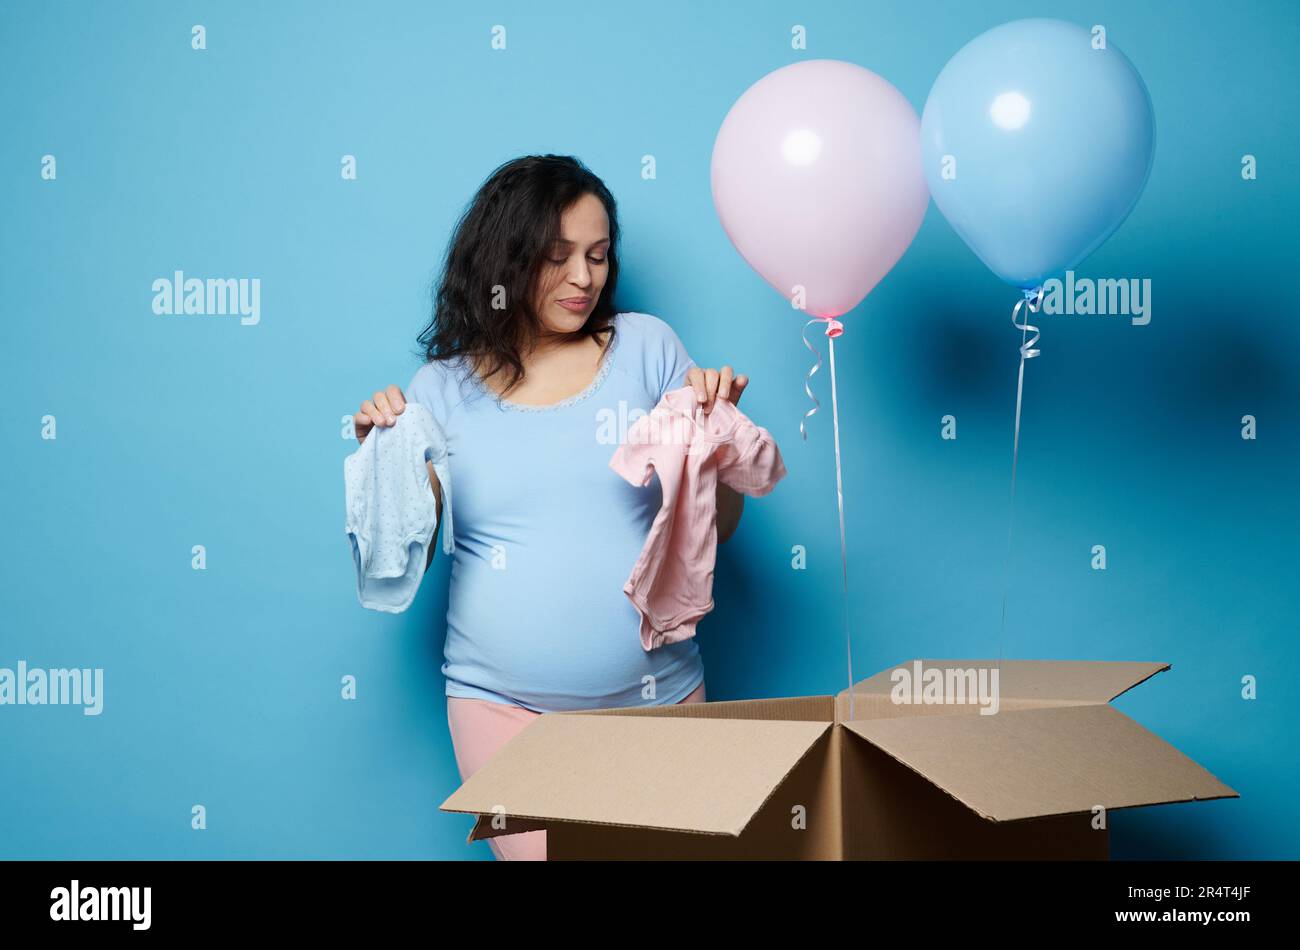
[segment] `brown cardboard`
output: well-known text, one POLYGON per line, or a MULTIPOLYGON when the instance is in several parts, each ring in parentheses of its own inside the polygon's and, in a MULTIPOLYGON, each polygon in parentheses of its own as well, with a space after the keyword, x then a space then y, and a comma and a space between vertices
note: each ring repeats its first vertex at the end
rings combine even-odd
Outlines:
POLYGON ((1236 792, 1159 737, 1109 705, 1110 700, 1170 666, 1164 663, 990 660, 921 660, 894 666, 835 695, 550 713, 535 719, 441 805, 443 811, 477 814, 470 840, 545 828, 549 859, 1107 858, 1109 852, 1103 812, 1121 808, 1238 796, 1236 792), (997 670, 997 713, 982 714, 979 704, 909 704, 898 702, 893 671, 930 670, 997 670))

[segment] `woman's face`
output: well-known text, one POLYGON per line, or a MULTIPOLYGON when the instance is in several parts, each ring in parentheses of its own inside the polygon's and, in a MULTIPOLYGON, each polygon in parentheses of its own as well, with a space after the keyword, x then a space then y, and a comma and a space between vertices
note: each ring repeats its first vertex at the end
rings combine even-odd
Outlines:
POLYGON ((558 333, 571 333, 581 328, 594 308, 608 276, 609 224, 604 204, 593 194, 585 194, 561 215, 561 240, 545 252, 546 256, 539 278, 540 294, 533 304, 546 331, 558 333))

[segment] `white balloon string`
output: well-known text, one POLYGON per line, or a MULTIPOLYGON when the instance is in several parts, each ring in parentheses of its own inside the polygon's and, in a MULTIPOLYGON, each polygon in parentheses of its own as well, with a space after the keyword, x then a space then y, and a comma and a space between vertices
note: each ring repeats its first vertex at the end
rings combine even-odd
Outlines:
POLYGON ((828 341, 832 397, 832 404, 837 498, 841 552, 843 596, 844 623, 848 676, 850 721, 854 720, 854 686, 849 611, 850 607, 847 568, 847 552, 842 479, 842 470, 838 414, 834 335, 830 336, 828 341))
POLYGON ((842 459, 841 454, 834 341, 843 331, 843 326, 836 318, 818 317, 808 321, 801 332, 805 345, 817 358, 817 362, 806 375, 804 386, 806 394, 815 403, 814 407, 806 412, 800 423, 801 436, 807 440, 806 420, 821 407, 809 385, 812 377, 821 366, 821 355, 806 337, 807 328, 815 323, 824 323, 829 348, 837 499, 841 555, 844 627, 848 675, 849 721, 854 718, 854 703, 849 592, 847 566, 847 547, 842 478, 842 459))
POLYGON ((1023 399, 1024 370, 1026 361, 1039 355, 1041 351, 1034 347, 1040 336, 1038 327, 1028 324, 1028 313, 1037 313, 1041 307, 1043 295, 1043 287, 1024 291, 1022 298, 1015 305, 1012 312, 1012 322, 1015 327, 1022 330, 1022 338, 1017 382, 1008 527, 1007 553, 1004 564, 1004 576, 1001 619, 998 641, 998 658, 1002 661, 1013 546, 1012 542, 1019 440, 1023 399), (1024 323, 1017 322, 1022 306, 1027 310, 1024 323), (1032 338, 1028 337, 1030 330, 1034 334, 1032 338))

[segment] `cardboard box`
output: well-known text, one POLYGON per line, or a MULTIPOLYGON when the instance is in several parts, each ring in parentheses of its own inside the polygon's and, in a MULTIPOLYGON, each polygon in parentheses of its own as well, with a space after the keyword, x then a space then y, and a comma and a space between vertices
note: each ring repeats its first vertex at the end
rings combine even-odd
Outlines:
POLYGON ((1166 663, 996 660, 923 660, 885 670, 836 695, 548 713, 533 721, 442 804, 441 810, 479 815, 468 840, 546 828, 548 859, 936 859, 1105 858, 1110 856, 1106 812, 1139 806, 1240 796, 1168 743, 1109 705, 1112 699, 1165 669, 1166 663), (997 702, 973 701, 970 671, 982 671, 997 702), (933 669, 950 688, 932 705, 917 681, 934 682, 933 669), (964 681, 967 701, 956 701, 964 681))

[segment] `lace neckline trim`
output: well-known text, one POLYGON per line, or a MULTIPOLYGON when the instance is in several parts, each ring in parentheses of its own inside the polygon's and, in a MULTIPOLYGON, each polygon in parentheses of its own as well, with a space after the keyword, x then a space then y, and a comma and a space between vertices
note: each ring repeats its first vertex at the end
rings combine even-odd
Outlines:
POLYGON ((522 412, 548 412, 560 410, 581 402, 593 395, 600 389, 611 370, 622 333, 619 320, 616 315, 614 322, 614 332, 594 378, 583 390, 555 403, 547 404, 529 404, 513 402, 492 391, 473 369, 471 364, 468 368, 469 374, 480 390, 493 398, 501 408, 522 412))

